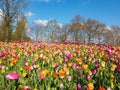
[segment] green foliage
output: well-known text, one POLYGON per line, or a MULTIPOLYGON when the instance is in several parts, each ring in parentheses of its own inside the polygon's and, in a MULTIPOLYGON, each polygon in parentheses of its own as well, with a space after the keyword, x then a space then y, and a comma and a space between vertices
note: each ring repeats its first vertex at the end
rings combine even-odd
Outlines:
POLYGON ((27 37, 26 32, 26 25, 27 21, 25 16, 23 16, 18 22, 15 32, 13 34, 12 39, 15 40, 31 40, 29 39, 31 38, 27 37))
POLYGON ((7 24, 5 20, 3 20, 1 25, 0 26, 0 41, 8 40, 8 36, 10 40, 11 35, 8 33, 10 33, 9 28, 10 30, 12 26, 10 25, 12 24, 8 25, 7 24))

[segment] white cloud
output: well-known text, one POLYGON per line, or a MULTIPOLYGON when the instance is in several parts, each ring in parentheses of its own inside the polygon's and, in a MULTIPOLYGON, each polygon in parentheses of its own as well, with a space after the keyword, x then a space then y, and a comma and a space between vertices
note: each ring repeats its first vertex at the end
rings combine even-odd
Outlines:
POLYGON ((32 12, 29 12, 25 13, 25 16, 30 17, 34 15, 32 12))
MULTIPOLYGON (((40 25, 47 26, 47 25, 49 21, 47 20, 43 20, 40 19, 32 21, 36 24, 40 25)), ((58 23, 61 29, 63 26, 63 24, 59 23, 58 23)), ((50 20, 50 19, 49 18, 49 20, 50 20)))
POLYGON ((43 20, 40 19, 32 21, 36 24, 47 26, 48 21, 47 20, 43 20))

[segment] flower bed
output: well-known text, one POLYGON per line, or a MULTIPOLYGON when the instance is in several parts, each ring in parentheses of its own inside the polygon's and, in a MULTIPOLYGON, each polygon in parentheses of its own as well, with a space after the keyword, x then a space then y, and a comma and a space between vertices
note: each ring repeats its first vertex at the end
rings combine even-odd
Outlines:
POLYGON ((78 43, 55 43, 33 42, 0 42, 0 90, 120 90, 120 47, 116 47, 109 45, 94 45, 96 44, 86 45, 78 43))

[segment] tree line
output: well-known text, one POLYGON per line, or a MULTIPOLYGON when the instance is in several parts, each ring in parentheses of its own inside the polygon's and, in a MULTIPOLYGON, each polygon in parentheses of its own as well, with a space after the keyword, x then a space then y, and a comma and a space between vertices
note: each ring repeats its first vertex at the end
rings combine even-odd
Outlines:
POLYGON ((61 25, 54 19, 49 20, 47 24, 46 25, 38 24, 33 24, 29 26, 30 28, 30 30, 28 30, 28 23, 26 17, 25 15, 24 17, 24 10, 27 6, 27 4, 26 0, 0 0, 0 15, 2 18, 0 25, 0 41, 5 41, 5 40, 9 41, 13 40, 17 41, 18 40, 25 40, 29 41, 30 40, 34 40, 38 41, 39 40, 49 42, 63 42, 67 41, 74 42, 80 42, 86 44, 94 43, 101 44, 107 44, 120 45, 120 27, 116 25, 111 26, 110 28, 105 24, 97 20, 92 19, 90 18, 86 19, 80 15, 77 15, 71 19, 71 21, 66 24, 61 25))
POLYGON ((86 44, 94 43, 99 44, 105 44, 120 45, 120 27, 118 26, 112 25, 114 26, 109 27, 103 23, 99 22, 100 21, 95 20, 88 18, 90 19, 85 19, 81 16, 80 15, 76 15, 70 22, 61 26, 58 22, 54 19, 49 20, 46 26, 41 25, 39 24, 31 26, 31 31, 29 33, 30 36, 34 37, 34 40, 40 40, 50 42, 63 42, 67 41, 72 42, 80 42, 86 44))

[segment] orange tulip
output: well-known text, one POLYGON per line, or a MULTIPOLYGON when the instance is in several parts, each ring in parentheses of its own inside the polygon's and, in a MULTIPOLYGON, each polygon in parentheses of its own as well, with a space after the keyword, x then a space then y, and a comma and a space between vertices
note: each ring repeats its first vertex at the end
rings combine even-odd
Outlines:
POLYGON ((66 75, 66 71, 62 70, 60 70, 59 73, 60 78, 64 78, 66 75))
POLYGON ((16 63, 17 61, 17 59, 13 58, 11 58, 9 59, 10 63, 16 63))
POLYGON ((92 74, 91 70, 88 70, 87 73, 88 75, 92 75, 92 74))
POLYGON ((72 66, 72 62, 68 62, 68 65, 71 66, 72 66))
POLYGON ((93 83, 89 83, 87 86, 87 90, 94 90, 94 86, 93 83))
POLYGON ((58 76, 57 72, 54 72, 53 75, 54 79, 55 78, 58 76))
POLYGON ((114 64, 111 65, 111 70, 114 71, 117 66, 114 64))

